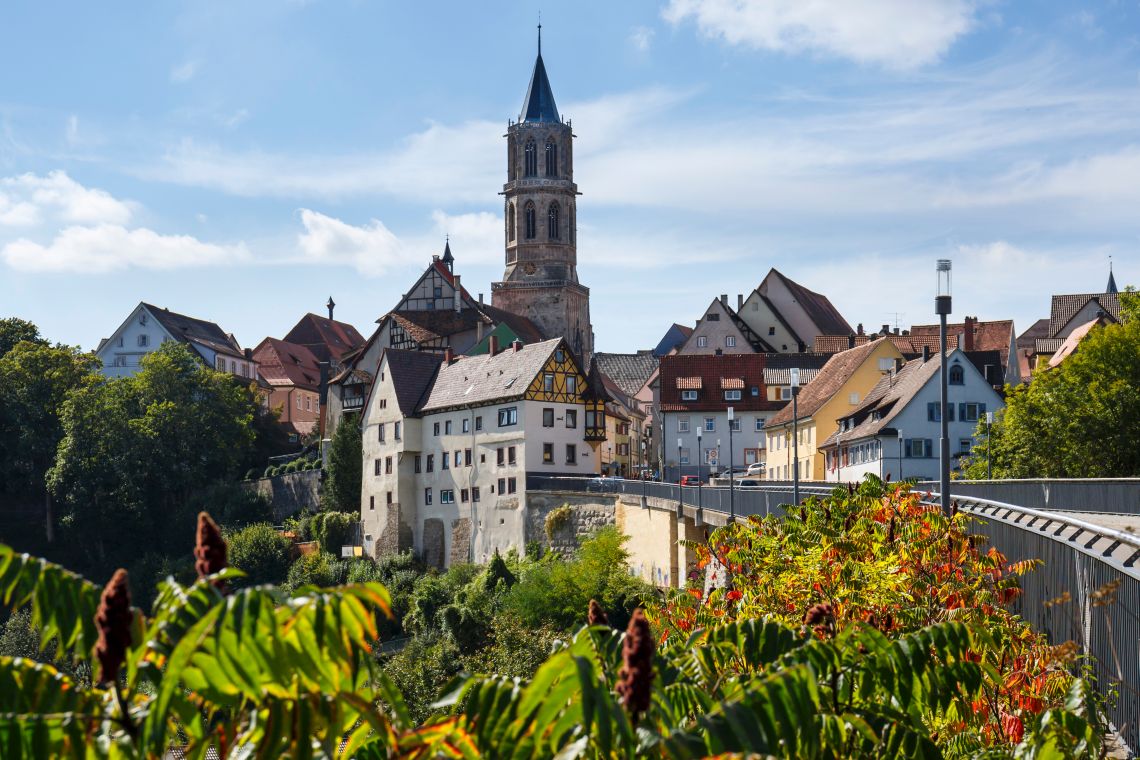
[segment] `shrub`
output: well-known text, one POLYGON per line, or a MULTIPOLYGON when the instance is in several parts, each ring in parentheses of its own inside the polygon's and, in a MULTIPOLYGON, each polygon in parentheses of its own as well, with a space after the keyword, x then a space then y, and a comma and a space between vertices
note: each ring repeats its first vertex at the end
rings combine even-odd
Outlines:
POLYGON ((573 508, 568 504, 564 504, 550 511, 546 517, 544 523, 544 529, 548 540, 553 542, 555 534, 570 523, 573 512, 573 508))
POLYGON ((231 483, 220 483, 202 489, 188 501, 190 512, 194 515, 201 511, 206 511, 224 528, 234 530, 253 524, 271 522, 273 518, 272 504, 267 498, 251 488, 231 483))
POLYGON ((284 469, 284 473, 287 474, 293 473, 297 471, 299 463, 298 460, 293 460, 285 465, 284 469))
POLYGON ((257 478, 259 471, 255 468, 250 468, 246 473, 244 477, 244 481, 251 481, 257 478))
POLYGON ((348 543, 353 535, 355 526, 359 521, 356 516, 339 512, 321 512, 314 516, 311 523, 312 540, 319 542, 322 550, 339 556, 342 547, 348 543))
POLYGON ((344 582, 347 574, 348 565, 327 552, 319 551, 302 556, 289 567, 286 580, 285 586, 291 593, 302 587, 309 585, 325 588, 338 585, 344 582))
POLYGON ((289 570, 289 556, 291 548, 291 542, 268 524, 262 523, 249 526, 227 536, 229 565, 243 570, 248 576, 238 583, 242 585, 256 585, 265 583, 280 584, 284 581, 289 570))

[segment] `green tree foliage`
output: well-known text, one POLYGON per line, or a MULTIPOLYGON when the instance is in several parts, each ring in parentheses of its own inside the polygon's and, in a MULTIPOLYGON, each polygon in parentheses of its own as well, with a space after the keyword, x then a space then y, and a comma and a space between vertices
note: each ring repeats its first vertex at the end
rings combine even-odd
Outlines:
POLYGON ((245 575, 241 582, 249 585, 266 584, 280 584, 284 582, 290 567, 290 553, 292 546, 290 540, 282 535, 268 523, 250 525, 228 535, 226 539, 228 544, 228 559, 231 566, 243 571, 245 575))
POLYGON ((352 542, 355 527, 359 521, 358 513, 333 512, 319 512, 311 518, 309 525, 313 540, 318 542, 322 550, 335 556, 340 556, 341 547, 352 542))
POLYGON ((350 417, 337 427, 331 440, 323 491, 324 509, 349 513, 359 513, 363 466, 361 430, 355 420, 350 417))
POLYGON ((1013 389, 1006 398, 1006 408, 997 414, 991 431, 981 422, 978 431, 979 446, 967 460, 963 475, 969 478, 985 478, 987 459, 991 458, 994 478, 1079 478, 1140 476, 1140 369, 1140 320, 1135 317, 1139 309, 1134 294, 1123 294, 1125 322, 1093 329, 1080 343, 1075 353, 1055 368, 1038 371, 1029 385, 1013 389))
POLYGON ((312 586, 324 588, 333 586, 344 582, 348 571, 348 565, 331 553, 320 551, 301 556, 289 568, 284 586, 288 589, 296 591, 307 586, 312 586))
POLYGON ((252 423, 258 404, 250 388, 237 383, 231 376, 205 367, 187 347, 170 341, 143 359, 142 371, 132 377, 94 382, 75 389, 63 405, 61 417, 63 436, 48 478, 52 493, 61 501, 62 524, 74 545, 83 549, 89 566, 102 569, 125 564, 146 550, 174 554, 186 552, 184 538, 194 525, 193 497, 203 486, 240 477, 240 464, 253 442, 252 423))
POLYGON ((14 317, 0 319, 0 358, 5 355, 21 342, 28 342, 44 346, 48 345, 47 341, 42 338, 38 328, 34 323, 14 317))

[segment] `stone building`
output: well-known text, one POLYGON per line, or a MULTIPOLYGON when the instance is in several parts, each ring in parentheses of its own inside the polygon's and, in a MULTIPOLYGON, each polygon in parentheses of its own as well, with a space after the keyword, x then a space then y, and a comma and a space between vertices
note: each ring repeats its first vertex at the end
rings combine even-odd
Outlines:
POLYGON ((538 54, 519 118, 509 124, 507 135, 507 182, 503 185, 505 236, 505 270, 502 281, 491 284, 493 306, 530 318, 548 338, 563 336, 584 367, 589 367, 593 348, 593 333, 590 318, 588 289, 579 282, 576 267, 576 198, 579 193, 573 175, 573 135, 570 121, 564 121, 557 109, 541 53, 541 36, 538 54))

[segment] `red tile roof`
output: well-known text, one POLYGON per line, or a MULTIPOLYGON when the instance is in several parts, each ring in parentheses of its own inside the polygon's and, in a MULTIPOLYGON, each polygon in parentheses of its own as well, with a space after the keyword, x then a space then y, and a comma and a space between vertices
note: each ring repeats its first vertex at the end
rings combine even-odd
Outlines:
MULTIPOLYGON (((1014 324, 1012 320, 980 321, 971 319, 973 326, 972 346, 969 340, 962 340, 955 346, 967 351, 999 351, 1003 366, 1008 366, 1010 346, 1013 341, 1014 324)), ((910 337, 930 336, 937 338, 939 334, 939 324, 930 325, 913 325, 910 330, 910 337)), ((947 324, 948 348, 954 345, 949 342, 949 336, 965 336, 965 322, 947 324)), ((932 348, 937 355, 939 347, 936 343, 932 348)))
POLYGON ((337 360, 366 343, 364 337, 351 325, 314 314, 308 313, 283 337, 285 341, 307 347, 320 362, 337 360))
POLYGON ((661 408, 665 411, 720 411, 730 405, 741 411, 779 410, 785 402, 768 401, 764 380, 765 356, 761 354, 689 354, 664 356, 661 360, 661 408), (725 401, 723 388, 734 387, 742 389, 741 401, 725 401), (682 401, 681 389, 700 390, 697 401, 682 401), (756 396, 751 393, 753 386, 758 390, 756 396))
POLYGON ((293 386, 315 391, 319 389, 320 381, 320 370, 318 358, 305 346, 274 338, 265 338, 253 352, 253 358, 258 364, 258 373, 272 386, 293 386))
MULTIPOLYGON (((850 326, 826 296, 812 291, 787 277, 773 268, 772 272, 781 279, 794 298, 822 334, 849 334, 853 332, 850 326)), ((808 336, 803 336, 804 341, 808 336)))
POLYGON ((1082 294, 1056 295, 1052 296, 1050 324, 1050 336, 1054 337, 1091 301, 1095 301, 1100 308, 1114 322, 1120 322, 1120 295, 1115 293, 1104 293, 1100 294, 1082 294))

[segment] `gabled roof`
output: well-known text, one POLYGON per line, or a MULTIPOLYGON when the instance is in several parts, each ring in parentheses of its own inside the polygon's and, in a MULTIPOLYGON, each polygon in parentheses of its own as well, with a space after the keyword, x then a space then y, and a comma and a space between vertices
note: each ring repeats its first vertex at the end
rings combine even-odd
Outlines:
POLYGON ((741 411, 759 411, 780 409, 785 402, 768 400, 764 378, 767 354, 681 354, 662 357, 660 367, 660 409, 667 412, 690 411, 720 411, 730 405, 741 411), (741 390, 741 400, 728 402, 724 396, 724 390, 741 390), (699 390, 696 401, 684 401, 681 394, 682 390, 699 390), (757 387, 757 394, 752 396, 751 387, 757 387))
POLYGON ((442 364, 440 355, 426 352, 388 348, 381 356, 381 366, 386 361, 386 368, 392 382, 401 414, 411 416, 417 414, 419 405, 425 399, 442 364))
POLYGON ((538 343, 523 346, 517 350, 509 347, 493 356, 487 354, 459 357, 452 364, 440 367, 435 381, 420 409, 422 413, 452 408, 481 405, 517 399, 524 395, 533 380, 543 368, 555 350, 563 341, 560 337, 538 343))
POLYGON ((663 356, 669 353, 674 349, 683 344, 692 334, 693 328, 676 323, 673 323, 653 350, 653 354, 658 357, 663 356))
POLYGON ((559 115, 540 51, 537 56, 534 68, 519 118, 519 122, 560 122, 559 115))
POLYGON ((1052 296, 1050 324, 1050 336, 1055 337, 1090 301, 1094 301, 1114 322, 1120 322, 1120 299, 1119 294, 1109 293, 1101 294, 1082 294, 1056 295, 1052 296))
POLYGON ((215 351, 238 357, 243 357, 243 350, 233 336, 227 333, 216 323, 187 316, 143 302, 142 305, 174 339, 186 342, 196 343, 215 351))
POLYGON ((1075 328, 1050 358, 1049 367, 1057 367, 1077 350, 1079 344, 1093 328, 1105 324, 1108 320, 1102 317, 1098 317, 1075 328))
POLYGON ((787 277, 774 268, 769 272, 779 278, 811 320, 815 324, 822 335, 849 334, 854 331, 826 296, 812 291, 787 277))
POLYGON ((496 324, 504 323, 525 343, 535 343, 540 342, 546 338, 532 320, 525 316, 489 305, 485 303, 480 305, 476 303, 475 307, 496 324))
POLYGON ((1020 349, 1025 348, 1033 348, 1035 344, 1036 339, 1050 337, 1050 320, 1047 318, 1040 318, 1016 339, 1016 347, 1020 349))
POLYGON ((809 382, 817 376, 819 371, 829 361, 830 355, 822 353, 812 352, 808 353, 775 353, 767 355, 764 372, 764 377, 766 385, 790 385, 790 369, 795 368, 800 370, 800 382, 801 386, 809 382))
POLYGON ((658 368, 659 360, 649 351, 640 351, 632 354, 598 352, 594 354, 594 359, 603 375, 611 380, 626 395, 634 397, 658 368))
POLYGON ((414 340, 420 344, 464 332, 475 330, 478 323, 485 320, 475 309, 466 308, 459 312, 450 309, 428 310, 405 310, 392 312, 388 315, 394 323, 398 325, 414 340))
MULTIPOLYGON (((950 342, 951 337, 965 336, 965 322, 947 324, 948 348, 952 345, 963 350, 996 351, 1000 353, 1003 367, 1008 365, 1010 348, 1014 335, 1014 324, 1012 320, 993 320, 989 321, 971 320, 973 331, 972 345, 968 340, 959 340, 955 345, 950 342)), ((911 339, 918 337, 926 337, 935 340, 931 347, 937 355, 939 348, 937 342, 940 327, 936 324, 929 325, 912 325, 910 332, 911 339)))
POLYGON ((271 387, 294 386, 317 391, 320 384, 320 368, 318 358, 305 346, 274 338, 265 338, 253 352, 253 358, 258 364, 258 372, 271 387))
POLYGON ((352 325, 308 312, 298 322, 284 337, 285 341, 307 347, 319 361, 336 361, 365 344, 365 339, 352 325))
MULTIPOLYGON (((811 417, 844 386, 857 369, 867 360, 882 343, 884 339, 878 339, 831 356, 814 380, 802 386, 798 396, 798 412, 800 419, 811 417)), ((788 404, 768 422, 769 426, 792 422, 792 403, 788 404)))

